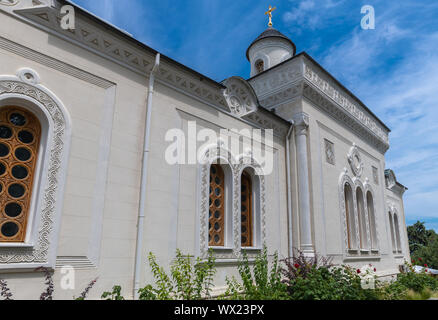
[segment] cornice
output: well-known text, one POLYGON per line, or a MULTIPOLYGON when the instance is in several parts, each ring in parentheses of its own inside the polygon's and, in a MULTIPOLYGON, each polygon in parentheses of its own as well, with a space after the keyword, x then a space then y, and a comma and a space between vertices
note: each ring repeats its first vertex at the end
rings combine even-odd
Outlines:
POLYGON ((309 83, 317 88, 333 102, 348 113, 353 119, 362 124, 385 143, 389 144, 388 132, 381 127, 364 109, 362 106, 354 102, 352 98, 331 81, 327 79, 320 73, 316 69, 311 67, 309 63, 304 63, 304 77, 309 83))
POLYGON ((249 79, 249 83, 253 86, 261 105, 269 109, 274 109, 278 106, 289 102, 301 97, 305 97, 315 105, 327 113, 340 123, 348 127, 361 137, 379 150, 380 152, 385 153, 389 147, 389 130, 379 123, 372 114, 359 104, 355 102, 355 98, 341 88, 314 65, 311 60, 305 59, 305 55, 297 56, 265 73, 257 77, 249 79))
MULTIPOLYGON (((107 28, 91 21, 76 11, 75 30, 65 30, 61 28, 60 21, 61 20, 60 11, 51 6, 32 5, 25 7, 18 5, 16 9, 12 6, 5 7, 1 8, 17 18, 25 21, 45 31, 83 48, 124 67, 134 72, 147 77, 152 69, 154 59, 154 52, 146 50, 135 44, 119 36, 107 28)), ((186 93, 208 104, 224 110, 229 111, 228 106, 222 93, 223 88, 218 82, 216 86, 209 83, 208 79, 200 77, 194 70, 192 74, 176 64, 174 66, 171 59, 163 59, 157 75, 157 77, 161 82, 186 93)))

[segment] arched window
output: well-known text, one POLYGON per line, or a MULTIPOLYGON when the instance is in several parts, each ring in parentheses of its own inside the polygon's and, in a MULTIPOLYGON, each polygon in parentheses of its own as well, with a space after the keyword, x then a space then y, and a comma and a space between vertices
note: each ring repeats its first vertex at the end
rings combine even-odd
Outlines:
POLYGON ((256 72, 257 74, 263 72, 264 70, 264 61, 260 59, 255 62, 255 66, 256 72))
POLYGON ((225 200, 225 176, 224 171, 219 164, 212 164, 210 168, 210 182, 209 215, 209 246, 225 246, 225 208, 226 204, 225 200))
POLYGON ((370 231, 371 249, 375 249, 374 250, 378 249, 377 240, 377 234, 375 217, 374 208, 374 203, 372 193, 368 191, 367 194, 367 201, 368 215, 370 231))
POLYGON ((360 247, 361 249, 365 249, 368 247, 367 243, 366 220, 366 216, 364 206, 364 199, 362 190, 358 187, 356 191, 357 207, 358 211, 357 214, 359 225, 359 233, 360 247))
POLYGON ((402 252, 401 247, 400 229, 399 226, 398 217, 396 213, 394 213, 394 219, 395 237, 396 241, 397 249, 396 251, 400 253, 402 252))
POLYGON ((394 225, 392 216, 391 212, 388 212, 390 224, 390 228, 391 238, 393 250, 395 253, 396 249, 396 243, 394 231, 394 225))
POLYGON ((251 177, 248 172, 244 171, 241 177, 241 247, 249 247, 253 246, 253 219, 254 221, 253 212, 253 186, 251 177))
POLYGON ((355 219, 354 214, 354 209, 353 196, 352 189, 349 183, 346 183, 344 187, 345 206, 346 214, 346 218, 348 237, 348 249, 353 249, 357 248, 356 237, 355 219))
POLYGON ((0 108, 0 211, 0 242, 24 242, 27 228, 36 165, 38 156, 41 133, 41 125, 35 115, 23 108, 12 106, 9 106, 0 108))

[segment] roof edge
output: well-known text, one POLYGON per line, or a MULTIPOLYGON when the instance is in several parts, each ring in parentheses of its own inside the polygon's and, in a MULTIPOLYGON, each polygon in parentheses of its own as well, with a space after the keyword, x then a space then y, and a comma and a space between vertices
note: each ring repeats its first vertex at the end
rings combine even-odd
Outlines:
POLYGON ((101 25, 105 28, 113 32, 119 36, 127 40, 132 42, 136 45, 141 49, 146 50, 155 55, 159 52, 162 59, 183 69, 188 72, 193 74, 198 77, 202 80, 204 79, 211 84, 216 86, 221 89, 225 89, 225 87, 219 82, 179 62, 165 55, 133 37, 130 33, 115 26, 99 17, 98 17, 70 0, 56 0, 62 3, 71 5, 82 14, 91 20, 101 25))

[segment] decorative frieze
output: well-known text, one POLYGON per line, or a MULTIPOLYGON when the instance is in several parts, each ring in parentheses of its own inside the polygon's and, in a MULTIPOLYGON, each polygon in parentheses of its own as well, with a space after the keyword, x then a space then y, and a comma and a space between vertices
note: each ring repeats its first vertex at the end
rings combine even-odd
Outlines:
MULTIPOLYGON (((151 51, 145 50, 125 40, 106 30, 88 22, 80 15, 76 17, 74 30, 63 30, 59 22, 61 20, 60 11, 47 6, 41 7, 42 6, 15 10, 14 13, 31 21, 68 41, 71 41, 93 52, 111 60, 145 76, 149 75, 153 65, 154 57, 151 51)), ((171 62, 163 60, 157 74, 157 78, 170 85, 215 106, 228 111, 228 106, 223 96, 221 86, 217 84, 217 88, 205 84, 205 81, 197 77, 172 66, 171 62)))
POLYGON ((372 132, 384 142, 388 145, 389 141, 388 134, 369 116, 359 104, 352 102, 352 99, 350 98, 338 88, 333 82, 325 80, 321 75, 307 64, 304 64, 304 76, 310 83, 314 85, 339 106, 343 108, 348 113, 372 132))

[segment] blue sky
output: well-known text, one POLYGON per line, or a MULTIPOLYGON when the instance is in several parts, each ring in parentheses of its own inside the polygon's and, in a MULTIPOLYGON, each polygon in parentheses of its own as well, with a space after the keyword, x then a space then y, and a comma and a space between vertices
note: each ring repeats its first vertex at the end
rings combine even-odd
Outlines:
POLYGON ((427 0, 354 0, 257 0, 192 0, 188 1, 162 0, 75 0, 74 2, 102 18, 127 31, 139 40, 162 53, 218 81, 236 74, 248 79, 250 66, 245 57, 247 46, 266 28, 267 19, 264 13, 270 4, 278 8, 274 13, 274 27, 295 41, 298 52, 306 51, 365 103, 370 109, 392 129, 386 167, 394 170, 399 181, 409 188, 405 195, 405 210, 408 224, 414 223, 418 219, 426 222, 427 227, 438 231, 438 23, 438 2, 427 0), (376 30, 361 30, 360 23, 362 16, 360 10, 363 5, 371 5, 375 8, 376 20, 376 30))

